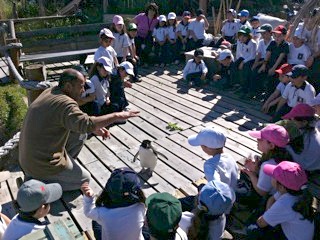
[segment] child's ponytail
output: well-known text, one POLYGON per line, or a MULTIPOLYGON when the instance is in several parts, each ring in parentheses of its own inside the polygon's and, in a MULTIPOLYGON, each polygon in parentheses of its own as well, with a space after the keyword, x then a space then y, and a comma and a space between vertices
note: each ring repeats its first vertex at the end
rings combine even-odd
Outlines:
POLYGON ((203 208, 201 208, 201 209, 197 207, 195 210, 191 225, 188 231, 188 239, 193 240, 195 240, 208 239, 209 227, 209 221, 206 216, 207 216, 207 209, 203 208))
POLYGON ((306 219, 312 222, 314 218, 314 212, 312 207, 313 197, 309 191, 308 190, 306 185, 303 185, 300 191, 296 191, 289 189, 287 189, 288 193, 295 196, 299 196, 299 198, 297 202, 293 205, 292 209, 297 212, 301 214, 303 217, 303 219, 306 219))

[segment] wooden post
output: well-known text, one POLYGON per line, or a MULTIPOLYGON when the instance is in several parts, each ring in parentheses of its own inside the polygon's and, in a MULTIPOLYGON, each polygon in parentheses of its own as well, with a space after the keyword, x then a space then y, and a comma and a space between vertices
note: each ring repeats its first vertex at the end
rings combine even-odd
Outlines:
POLYGON ((3 26, 0 26, 0 45, 3 46, 6 44, 6 39, 7 35, 6 37, 6 32, 3 26))
POLYGON ((10 19, 9 22, 9 27, 11 38, 12 39, 16 39, 15 28, 14 24, 14 20, 12 19, 10 19))
MULTIPOLYGON (((19 68, 20 62, 19 63, 20 53, 20 49, 18 48, 13 48, 9 50, 9 54, 12 61, 15 67, 19 72, 20 69, 19 68)), ((6 45, 10 44, 11 43, 18 43, 18 39, 14 38, 7 38, 5 41, 6 45)), ((16 82, 15 76, 14 75, 11 69, 9 67, 9 75, 10 79, 12 82, 16 82)))
POLYGON ((39 15, 41 16, 45 16, 45 13, 44 0, 38 0, 39 8, 39 15))
MULTIPOLYGON (((46 69, 45 65, 39 64, 35 64, 25 67, 25 73, 26 79, 36 81, 45 81, 46 79, 46 69)), ((42 90, 27 90, 28 105, 30 106, 30 104, 44 91, 42 90)))
POLYGON ((103 0, 103 4, 102 2, 103 6, 103 12, 104 14, 107 13, 108 9, 108 0, 103 0))
POLYGON ((203 10, 206 16, 207 12, 207 0, 199 0, 199 8, 203 9, 203 10))

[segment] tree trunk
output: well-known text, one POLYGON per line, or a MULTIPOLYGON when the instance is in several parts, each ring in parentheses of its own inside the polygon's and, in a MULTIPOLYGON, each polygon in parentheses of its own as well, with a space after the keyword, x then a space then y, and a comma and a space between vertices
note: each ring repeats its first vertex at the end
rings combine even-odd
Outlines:
POLYGON ((203 9, 203 10, 206 16, 207 12, 207 5, 208 1, 206 0, 199 0, 199 8, 203 9))
POLYGON ((45 16, 45 10, 44 1, 46 0, 38 0, 39 8, 39 15, 41 16, 45 16))

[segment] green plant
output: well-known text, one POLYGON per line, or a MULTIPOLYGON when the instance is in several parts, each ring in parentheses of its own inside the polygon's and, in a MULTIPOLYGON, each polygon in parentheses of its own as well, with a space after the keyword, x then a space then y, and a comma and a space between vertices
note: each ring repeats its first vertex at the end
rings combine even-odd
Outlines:
POLYGON ((25 90, 18 86, 13 84, 6 85, 0 86, 0 137, 1 135, 0 142, 0 146, 2 145, 20 129, 27 110, 27 107, 23 99, 26 94, 25 90))
POLYGON ((170 131, 179 130, 183 130, 183 128, 177 125, 179 124, 175 123, 168 122, 168 124, 166 128, 170 130, 170 131))

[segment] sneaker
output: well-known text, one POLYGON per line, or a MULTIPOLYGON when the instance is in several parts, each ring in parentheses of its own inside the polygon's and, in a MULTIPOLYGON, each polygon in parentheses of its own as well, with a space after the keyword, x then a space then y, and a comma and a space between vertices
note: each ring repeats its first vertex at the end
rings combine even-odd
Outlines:
POLYGON ((180 64, 179 63, 179 60, 175 60, 174 63, 176 65, 180 64))
POLYGON ((161 68, 165 67, 165 65, 166 64, 162 63, 160 65, 161 68))

